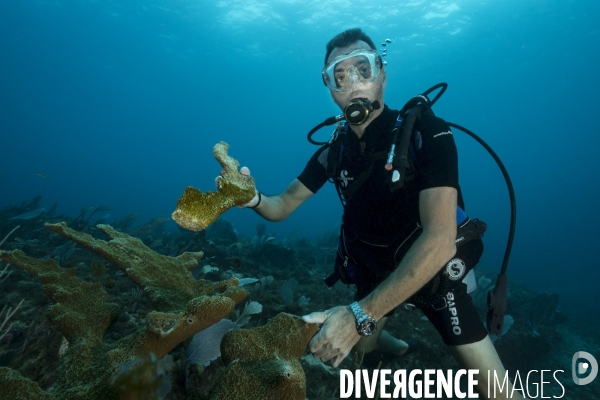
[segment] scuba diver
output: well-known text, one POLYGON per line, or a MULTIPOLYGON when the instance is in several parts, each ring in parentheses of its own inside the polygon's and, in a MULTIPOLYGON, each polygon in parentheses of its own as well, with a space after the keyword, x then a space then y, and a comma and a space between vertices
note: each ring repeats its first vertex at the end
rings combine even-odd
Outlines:
MULTIPOLYGON (((458 177, 458 155, 450 125, 417 101, 397 111, 384 104, 386 70, 373 42, 360 28, 353 28, 338 34, 327 45, 322 77, 334 102, 344 112, 332 137, 315 152, 300 175, 280 195, 268 196, 257 191, 254 199, 245 205, 269 221, 282 221, 320 189, 328 180, 334 184, 343 205, 343 213, 338 252, 334 272, 325 282, 331 287, 337 280, 356 285, 355 302, 304 316, 306 322, 320 324, 320 330, 309 343, 311 354, 336 368, 353 351, 368 353, 374 351, 400 356, 411 350, 408 343, 394 337, 384 329, 388 319, 400 304, 420 308, 438 332, 462 368, 479 370, 478 387, 481 398, 487 398, 488 372, 504 378, 505 370, 468 293, 468 279, 474 277, 472 270, 483 253, 482 235, 486 224, 466 215, 458 177)), ((249 176, 249 168, 243 167, 240 172, 249 176)))

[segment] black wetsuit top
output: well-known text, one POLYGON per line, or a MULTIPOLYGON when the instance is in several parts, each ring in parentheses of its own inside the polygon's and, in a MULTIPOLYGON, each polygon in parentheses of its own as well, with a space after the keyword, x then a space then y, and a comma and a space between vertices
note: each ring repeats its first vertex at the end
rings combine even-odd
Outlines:
MULTIPOLYGON (((412 143, 414 155, 410 157, 415 169, 409 170, 403 187, 394 191, 389 190, 390 173, 385 171, 385 157, 370 157, 374 153, 389 152, 392 130, 399 112, 385 107, 381 115, 370 124, 360 140, 353 132, 349 132, 345 145, 350 147, 350 153, 345 153, 336 169, 335 184, 342 188, 354 178, 374 163, 373 173, 368 178, 345 203, 343 222, 343 251, 349 266, 355 263, 356 301, 362 299, 374 290, 399 261, 397 257, 397 246, 407 233, 413 232, 419 217, 419 194, 421 190, 437 187, 455 187, 458 192, 458 205, 464 209, 458 178, 458 156, 453 136, 446 121, 429 114, 424 114, 415 124, 412 143), (376 244, 372 239, 381 239, 376 244)), ((451 280, 442 297, 451 301, 441 308, 425 306, 422 310, 438 331, 446 344, 456 346, 478 342, 487 336, 487 331, 483 324, 462 280, 451 280)), ((328 179, 327 173, 328 151, 335 153, 334 146, 323 145, 311 158, 298 179, 315 194, 328 179)), ((446 267, 439 266, 441 276, 451 265, 464 264, 465 274, 476 265, 483 251, 483 244, 481 238, 462 245, 446 267)), ((342 256, 338 248, 336 264, 343 262, 342 256)), ((432 290, 426 285, 422 290, 432 290)))
MULTIPOLYGON (((458 160, 457 151, 453 136, 447 123, 434 115, 424 115, 415 124, 415 130, 413 134, 413 149, 416 155, 412 161, 414 165, 414 177, 405 183, 403 187, 391 192, 389 184, 390 176, 384 167, 386 161, 384 157, 372 161, 371 154, 390 151, 391 133, 400 112, 385 106, 383 111, 367 128, 361 139, 350 131, 345 146, 349 147, 351 156, 343 158, 337 169, 337 174, 334 178, 336 185, 351 184, 353 180, 373 162, 374 166, 373 172, 347 202, 344 208, 344 228, 366 235, 387 238, 391 238, 409 226, 414 227, 419 217, 419 192, 424 189, 447 186, 458 189, 458 204, 464 209, 458 181, 458 160)), ((327 160, 323 153, 330 145, 326 144, 315 152, 298 178, 308 189, 315 193, 328 181, 326 170, 327 160)))

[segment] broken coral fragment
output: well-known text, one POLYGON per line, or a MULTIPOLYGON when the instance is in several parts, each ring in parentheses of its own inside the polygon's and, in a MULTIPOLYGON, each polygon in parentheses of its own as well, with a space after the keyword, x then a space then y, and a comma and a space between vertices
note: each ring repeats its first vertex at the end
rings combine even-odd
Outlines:
POLYGON ((234 330, 227 333, 221 343, 222 361, 229 365, 215 386, 211 395, 211 400, 243 400, 255 399, 266 400, 274 399, 301 400, 306 399, 306 382, 305 375, 299 360, 304 353, 307 345, 318 329, 317 324, 307 324, 299 317, 284 313, 280 313, 269 321, 269 323, 259 328, 234 330))
POLYGON ((176 209, 171 216, 177 224, 184 228, 194 231, 201 231, 210 225, 223 213, 234 206, 245 204, 252 200, 255 195, 255 179, 239 172, 239 162, 227 154, 229 146, 226 142, 220 142, 213 147, 213 155, 223 168, 217 181, 218 192, 210 191, 203 193, 199 190, 191 187, 186 187, 183 195, 179 198, 176 209))

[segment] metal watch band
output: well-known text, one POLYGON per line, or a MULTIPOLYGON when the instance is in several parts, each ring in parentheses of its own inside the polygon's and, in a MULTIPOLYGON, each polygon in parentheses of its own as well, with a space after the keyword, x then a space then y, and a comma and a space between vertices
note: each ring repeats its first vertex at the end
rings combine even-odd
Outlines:
POLYGON ((369 317, 362 309, 358 303, 359 302, 353 302, 350 307, 356 319, 356 328, 359 335, 364 336, 369 336, 376 332, 377 326, 377 321, 373 318, 369 317))
POLYGON ((354 314, 357 321, 357 324, 360 324, 363 320, 367 318, 368 316, 362 309, 359 304, 355 300, 350 306, 354 314))

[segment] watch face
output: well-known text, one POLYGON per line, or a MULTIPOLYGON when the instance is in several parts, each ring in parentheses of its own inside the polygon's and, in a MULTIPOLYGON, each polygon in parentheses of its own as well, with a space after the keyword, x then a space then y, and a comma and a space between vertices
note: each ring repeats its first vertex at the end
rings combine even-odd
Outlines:
POLYGON ((359 324, 358 329, 360 335, 365 336, 369 336, 373 334, 376 330, 377 325, 375 320, 372 318, 367 318, 359 324))

